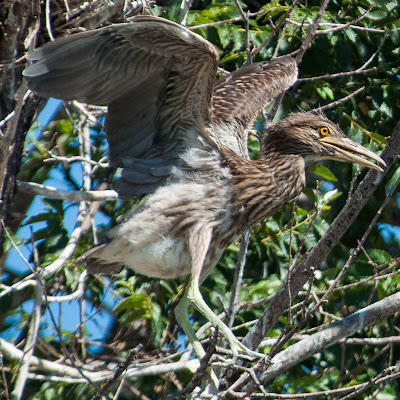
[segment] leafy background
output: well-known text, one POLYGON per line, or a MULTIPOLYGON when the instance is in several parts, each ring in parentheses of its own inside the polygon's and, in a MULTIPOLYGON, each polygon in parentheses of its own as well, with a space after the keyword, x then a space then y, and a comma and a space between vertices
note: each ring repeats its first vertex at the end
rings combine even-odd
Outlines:
MULTIPOLYGON (((73 261, 92 245, 132 207, 132 202, 115 201, 94 202, 89 206, 96 214, 77 244, 73 255, 52 275, 41 278, 46 297, 76 294, 70 301, 42 303, 39 329, 34 348, 34 356, 83 369, 88 366, 98 369, 119 364, 139 342, 143 347, 137 355, 138 364, 159 360, 186 348, 186 341, 172 313, 186 280, 149 279, 125 269, 111 279, 88 275, 73 261)), ((400 24, 399 7, 396 1, 336 1, 330 0, 317 31, 299 66, 299 81, 285 94, 275 119, 294 111, 320 108, 354 140, 379 153, 386 143, 400 117, 399 74, 400 24)), ((277 338, 301 321, 295 341, 398 291, 399 243, 398 227, 400 223, 397 191, 393 194, 361 249, 326 301, 304 322, 300 311, 310 309, 327 290, 346 262, 400 175, 398 160, 340 242, 317 269, 309 293, 306 286, 292 301, 291 309, 280 316, 267 338, 277 338)), ((239 337, 245 336, 252 324, 261 314, 287 277, 288 269, 294 258, 300 259, 323 235, 365 174, 365 169, 342 163, 327 162, 310 168, 307 187, 297 200, 252 230, 234 332, 239 337)), ((23 350, 33 319, 35 286, 31 285, 11 292, 7 291, 31 273, 30 268, 39 271, 57 261, 70 240, 79 210, 77 202, 37 196, 20 189, 13 202, 19 214, 8 221, 3 246, 2 288, 6 291, 0 298, 0 337, 23 350), (22 261, 14 247, 19 247, 28 261, 22 261)), ((356 333, 352 339, 332 346, 290 369, 267 385, 264 390, 275 395, 323 392, 319 397, 344 398, 349 394, 338 394, 335 389, 373 382, 360 393, 349 391, 355 399, 397 399, 400 390, 395 376, 380 383, 375 380, 386 375, 387 367, 396 366, 399 349, 399 320, 396 314, 356 333), (378 339, 375 344, 364 339, 378 339)), ((274 1, 270 2, 246 1, 239 3, 249 17, 247 30, 236 2, 227 1, 192 1, 186 24, 213 43, 221 54, 220 73, 239 69, 253 52, 253 63, 286 54, 296 55, 320 9, 320 1, 300 1, 282 27, 262 49, 258 49, 274 30, 294 2, 274 1)), ((79 159, 84 153, 82 141, 86 120, 74 103, 60 108, 53 104, 45 112, 46 126, 33 125, 26 137, 18 179, 75 191, 82 189, 103 190, 111 184, 114 172, 104 165, 107 160, 107 145, 101 125, 105 109, 90 108, 100 123, 92 125, 87 133, 91 141, 90 151, 93 162, 89 184, 85 179, 85 168, 79 159)), ((86 29, 105 24, 98 11, 107 9, 107 22, 121 22, 144 8, 132 1, 125 9, 98 1, 85 11, 94 19, 83 19, 81 1, 68 2, 72 11, 67 20, 66 3, 51 3, 51 32, 57 37, 81 27, 86 29)), ((118 398, 158 399, 178 397, 193 375, 188 370, 129 379, 113 385, 108 396, 118 391, 118 398)), ((240 243, 232 243, 201 288, 204 298, 218 315, 229 306, 240 243)), ((85 383, 51 379, 52 373, 32 369, 22 399, 91 398, 99 389, 85 383)), ((1 360, 0 396, 10 398, 22 364, 4 354, 1 360)), ((151 2, 151 9, 157 15, 179 22, 182 18, 180 1, 151 2)), ((262 134, 265 119, 261 115, 248 142, 252 158, 258 154, 258 135, 262 134)), ((49 41, 49 30, 42 17, 38 44, 49 41)), ((192 318, 196 331, 207 322, 193 310, 192 318)), ((267 341, 263 350, 267 355, 273 343, 267 341)), ((3 106, 0 121, 8 114, 3 106)), ((23 68, 16 66, 17 75, 23 68)), ((45 104, 40 101, 37 111, 45 104)))

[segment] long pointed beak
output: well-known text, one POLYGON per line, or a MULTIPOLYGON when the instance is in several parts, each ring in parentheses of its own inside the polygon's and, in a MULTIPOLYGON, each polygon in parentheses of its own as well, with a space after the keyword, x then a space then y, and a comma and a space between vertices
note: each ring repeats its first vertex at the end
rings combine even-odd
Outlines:
POLYGON ((333 136, 329 136, 331 135, 318 139, 322 142, 327 146, 335 150, 335 160, 344 161, 354 163, 374 169, 382 172, 383 170, 381 167, 366 159, 359 156, 359 155, 367 157, 376 161, 382 165, 382 166, 386 166, 386 163, 378 156, 376 154, 357 143, 348 138, 333 136))

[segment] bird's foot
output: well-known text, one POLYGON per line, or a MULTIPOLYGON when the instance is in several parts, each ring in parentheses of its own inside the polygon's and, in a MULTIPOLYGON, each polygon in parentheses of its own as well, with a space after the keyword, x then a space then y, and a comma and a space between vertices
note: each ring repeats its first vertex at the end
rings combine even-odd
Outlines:
MULTIPOLYGON (((190 283, 187 289, 187 295, 183 296, 177 307, 178 315, 177 313, 178 321, 182 320, 186 327, 185 331, 188 335, 189 339, 193 343, 198 340, 189 321, 188 314, 187 316, 188 303, 190 303, 217 328, 219 332, 228 342, 228 344, 233 354, 233 359, 236 360, 240 353, 256 359, 266 359, 265 355, 250 349, 240 342, 228 326, 211 310, 202 297, 198 285, 198 279, 193 279, 190 283)), ((198 351, 195 352, 199 355, 198 351)))
POLYGON ((250 359, 247 361, 256 361, 256 360, 264 362, 268 362, 268 357, 267 355, 250 349, 238 340, 234 334, 229 329, 222 333, 225 338, 228 342, 229 347, 232 353, 232 362, 236 362, 237 358, 245 356, 250 359))

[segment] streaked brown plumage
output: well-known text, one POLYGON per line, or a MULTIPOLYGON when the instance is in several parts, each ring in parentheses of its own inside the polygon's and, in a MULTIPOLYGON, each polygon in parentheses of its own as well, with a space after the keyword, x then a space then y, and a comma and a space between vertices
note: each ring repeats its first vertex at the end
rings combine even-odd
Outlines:
POLYGON ((91 272, 113 273, 125 264, 141 274, 156 277, 176 277, 191 273, 191 280, 177 309, 177 319, 193 344, 198 356, 205 354, 190 325, 187 309, 190 302, 213 323, 228 340, 233 350, 249 352, 208 307, 200 295, 199 284, 216 264, 225 247, 244 231, 276 211, 299 194, 305 186, 307 164, 323 159, 336 159, 380 169, 372 163, 354 154, 361 154, 384 164, 381 159, 346 137, 337 126, 322 116, 309 113, 294 114, 270 127, 262 142, 260 157, 256 160, 248 160, 247 136, 255 118, 268 101, 292 85, 297 78, 297 66, 292 58, 284 57, 265 63, 254 64, 243 68, 214 83, 219 54, 210 43, 179 25, 158 18, 141 16, 133 19, 133 23, 116 25, 63 38, 44 46, 28 56, 34 63, 23 72, 30 88, 40 95, 109 105, 105 128, 110 148, 110 160, 113 165, 123 168, 121 177, 114 186, 124 198, 148 194, 147 200, 121 224, 108 233, 106 242, 85 253, 81 259, 91 272))

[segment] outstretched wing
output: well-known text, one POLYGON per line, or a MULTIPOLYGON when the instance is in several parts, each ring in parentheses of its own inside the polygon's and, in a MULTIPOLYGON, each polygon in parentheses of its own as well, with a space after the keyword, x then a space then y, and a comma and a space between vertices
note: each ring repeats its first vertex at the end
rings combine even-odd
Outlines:
POLYGON ((248 157, 247 145, 248 133, 252 126, 256 117, 260 113, 267 103, 290 87, 297 80, 297 66, 295 60, 289 56, 285 56, 266 62, 262 62, 248 65, 222 78, 215 83, 213 93, 213 127, 214 133, 222 144, 244 157, 248 157))
POLYGON ((208 132, 205 128, 211 125, 211 96, 219 57, 217 51, 207 40, 183 27, 165 19, 147 16, 136 16, 129 24, 120 24, 68 36, 47 44, 29 54, 32 64, 24 72, 29 88, 44 97, 53 97, 65 100, 75 99, 87 103, 108 105, 105 128, 109 145, 109 157, 112 164, 123 169, 121 178, 115 189, 126 196, 149 193, 164 182, 177 160, 182 147, 189 146, 185 141, 185 133, 196 127, 198 131, 208 132))

